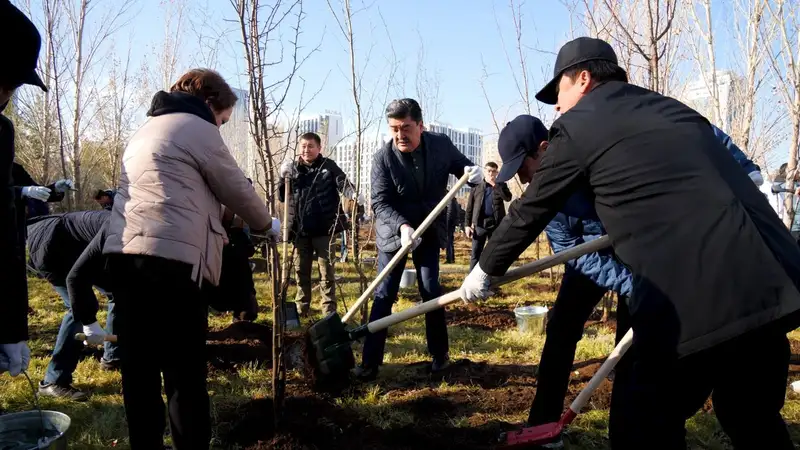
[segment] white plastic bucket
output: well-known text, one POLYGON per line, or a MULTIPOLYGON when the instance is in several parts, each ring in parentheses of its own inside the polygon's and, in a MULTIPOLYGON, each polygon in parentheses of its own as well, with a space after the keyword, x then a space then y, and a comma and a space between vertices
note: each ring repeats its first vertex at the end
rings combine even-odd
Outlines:
POLYGON ((546 325, 546 320, 548 308, 543 306, 522 306, 514 309, 514 312, 517 324, 518 331, 523 333, 538 334, 544 334, 546 325))
POLYGON ((416 285, 416 269, 405 269, 402 275, 400 283, 400 288, 410 288, 416 285))

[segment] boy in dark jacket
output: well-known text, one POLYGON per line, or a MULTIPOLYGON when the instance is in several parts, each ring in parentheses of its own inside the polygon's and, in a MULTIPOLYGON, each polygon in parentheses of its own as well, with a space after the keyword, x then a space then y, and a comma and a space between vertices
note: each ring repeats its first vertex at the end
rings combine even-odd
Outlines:
MULTIPOLYGON (((74 335, 82 330, 82 321, 74 312, 68 288, 68 276, 76 262, 107 222, 110 216, 109 211, 83 211, 57 215, 43 216, 31 220, 28 228, 29 240, 28 245, 31 267, 50 283, 62 299, 67 310, 62 321, 54 348, 52 359, 46 371, 45 376, 39 387, 39 394, 81 401, 87 398, 86 394, 72 387, 72 376, 77 364, 83 347, 82 343, 75 341, 74 335)), ((98 280, 94 284, 109 298, 108 319, 109 328, 112 329, 115 318, 113 297, 108 293, 110 287, 106 280, 98 280)), ((107 343, 101 363, 104 368, 112 369, 118 364, 115 344, 107 343)))
MULTIPOLYGON (((300 157, 295 160, 288 160, 283 163, 280 169, 281 180, 278 186, 278 194, 281 202, 285 201, 285 179, 290 178, 291 192, 290 206, 292 213, 291 237, 295 247, 295 266, 298 288, 296 299, 299 315, 306 316, 309 312, 311 300, 311 274, 313 258, 316 253, 321 278, 320 285, 322 296, 322 311, 325 316, 336 311, 336 299, 334 274, 330 251, 333 236, 344 229, 344 216, 340 214, 340 192, 350 199, 355 199, 355 192, 344 173, 334 161, 321 155, 321 139, 316 133, 305 133, 299 138, 300 157)), ((358 198, 358 203, 363 204, 363 198, 358 198)))
MULTIPOLYGON (((15 136, 13 122, 0 114, 0 210, 0 281, 3 291, 0 301, 0 373, 8 371, 12 376, 17 376, 29 366, 30 354, 27 344, 28 337, 27 318, 28 305, 25 260, 24 229, 20 230, 17 222, 18 212, 15 203, 15 184, 12 174, 15 151, 15 136)), ((4 110, 17 88, 24 84, 35 85, 47 92, 46 86, 36 72, 41 40, 40 35, 31 21, 7 0, 0 0, 0 42, 6 43, 0 68, 0 113, 4 110)))
POLYGON ((614 449, 685 448, 685 421, 701 407, 712 391, 716 416, 736 448, 793 449, 793 445, 780 414, 784 399, 788 369, 789 344, 785 333, 800 324, 800 251, 758 188, 719 142, 706 118, 678 101, 627 83, 627 77, 609 44, 596 38, 577 38, 560 49, 552 80, 536 97, 557 107, 562 114, 553 124, 544 156, 539 157, 534 134, 511 129, 500 154, 515 164, 505 164, 503 169, 519 173, 521 181, 531 183, 496 231, 479 263, 462 284, 462 295, 467 302, 488 297, 492 276, 502 275, 576 191, 590 194, 618 258, 632 271, 634 284, 628 304, 635 337, 632 345, 616 369, 609 430, 614 449), (729 360, 746 353, 750 360, 734 374, 727 370, 729 360), (747 380, 747 389, 742 389, 741 380, 747 380))

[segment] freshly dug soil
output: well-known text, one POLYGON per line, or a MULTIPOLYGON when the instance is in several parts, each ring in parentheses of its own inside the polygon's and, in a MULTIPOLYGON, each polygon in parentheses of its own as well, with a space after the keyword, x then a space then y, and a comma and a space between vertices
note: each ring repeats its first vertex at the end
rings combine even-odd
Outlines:
POLYGON ((446 310, 447 322, 449 326, 463 326, 487 331, 491 331, 511 328, 516 326, 516 320, 513 311, 499 307, 483 307, 471 304, 465 307, 451 308, 446 310))
MULTIPOLYGON (((414 424, 384 429, 372 417, 386 412, 386 405, 362 405, 358 411, 329 397, 315 394, 302 384, 294 383, 287 387, 283 426, 278 434, 274 433, 272 402, 268 399, 254 400, 219 418, 234 423, 228 434, 223 437, 227 444, 252 450, 267 449, 413 449, 425 448, 448 449, 492 449, 497 445, 500 433, 514 429, 520 425, 487 419, 492 416, 526 414, 535 393, 535 366, 497 365, 460 360, 455 362, 449 374, 448 383, 478 385, 481 389, 437 390, 438 385, 423 368, 423 363, 407 366, 401 381, 390 382, 381 389, 381 396, 390 402, 392 414, 406 414, 414 420, 414 424)), ((599 367, 602 360, 592 360, 576 364, 571 379, 565 407, 573 400, 599 367)), ((590 407, 604 409, 610 406, 611 383, 606 380, 592 398, 590 407)), ((371 386, 355 387, 353 393, 371 386)))
POLYGON ((206 349, 209 365, 213 368, 219 370, 231 370, 242 364, 254 363, 261 364, 272 362, 272 331, 269 326, 243 321, 234 323, 222 330, 208 332, 206 349))

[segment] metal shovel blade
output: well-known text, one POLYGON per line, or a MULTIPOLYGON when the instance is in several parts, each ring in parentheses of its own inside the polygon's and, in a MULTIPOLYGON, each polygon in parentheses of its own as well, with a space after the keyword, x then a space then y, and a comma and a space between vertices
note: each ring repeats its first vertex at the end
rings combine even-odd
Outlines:
POLYGON ((291 330, 296 329, 300 327, 300 321, 295 302, 284 302, 284 325, 287 330, 291 330))

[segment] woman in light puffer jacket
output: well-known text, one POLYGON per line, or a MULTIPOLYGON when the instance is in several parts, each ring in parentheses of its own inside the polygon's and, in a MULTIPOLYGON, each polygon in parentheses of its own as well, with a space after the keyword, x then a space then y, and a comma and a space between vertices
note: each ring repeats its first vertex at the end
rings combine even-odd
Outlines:
POLYGON ((121 324, 118 336, 122 360, 122 381, 125 408, 132 450, 163 449, 164 407, 161 396, 161 375, 164 380, 173 448, 199 450, 209 448, 210 420, 205 349, 207 326, 207 307, 200 292, 202 283, 219 284, 223 243, 227 239, 221 220, 224 205, 247 222, 253 231, 268 229, 272 223, 268 212, 223 142, 219 128, 228 121, 237 98, 229 86, 217 72, 196 68, 182 76, 171 88, 169 93, 161 91, 154 96, 147 120, 131 139, 123 155, 120 183, 112 210, 108 236, 104 247, 121 324))

